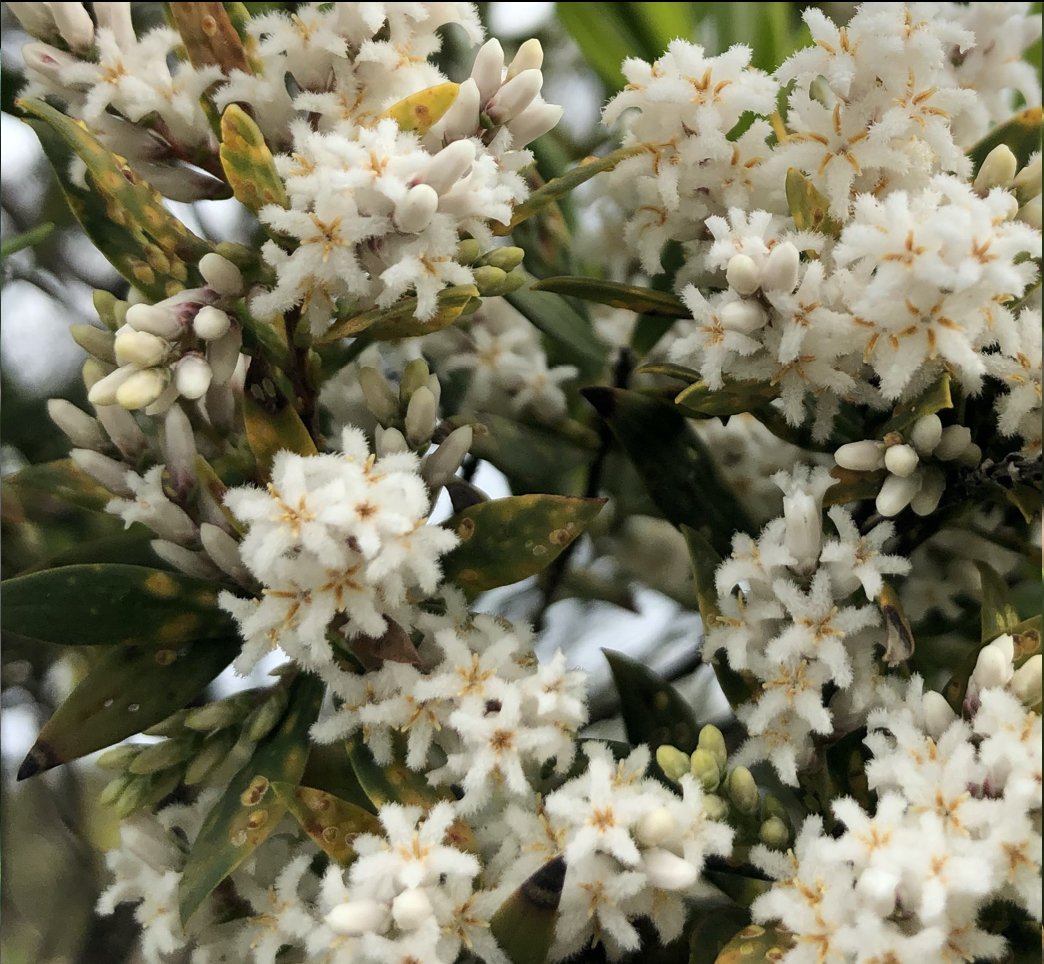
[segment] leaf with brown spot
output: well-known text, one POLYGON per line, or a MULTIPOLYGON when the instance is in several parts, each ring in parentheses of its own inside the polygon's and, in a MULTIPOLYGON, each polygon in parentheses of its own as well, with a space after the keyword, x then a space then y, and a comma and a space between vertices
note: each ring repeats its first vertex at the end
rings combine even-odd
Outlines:
POLYGON ((1013 600, 1011 591, 1005 579, 987 563, 980 561, 974 561, 980 575, 982 590, 981 619, 981 640, 985 643, 1005 633, 1011 632, 1020 622, 1018 611, 1013 600))
POLYGON ((302 828, 330 858, 343 867, 351 863, 355 856, 353 843, 356 836, 362 833, 382 834, 380 822, 375 815, 357 805, 321 790, 309 787, 274 781, 271 786, 276 795, 300 824, 302 828))
POLYGON ((762 962, 775 962, 782 961, 788 950, 794 946, 793 936, 783 928, 771 924, 765 925, 751 924, 735 935, 718 954, 715 964, 746 964, 753 961, 762 962))
POLYGON ((459 84, 446 82, 416 92, 391 105, 379 115, 378 120, 389 118, 395 121, 401 130, 414 132, 421 136, 425 134, 441 119, 456 100, 459 90, 459 84))
POLYGON ((219 2, 176 2, 167 5, 171 18, 183 41, 191 63, 197 69, 213 65, 219 66, 225 75, 234 70, 251 73, 249 62, 241 40, 226 10, 226 4, 219 2))
POLYGON ((914 654, 915 642, 912 629, 898 594, 892 586, 885 582, 881 591, 876 598, 876 602, 882 614, 887 633, 884 656, 885 664, 893 668, 905 662, 914 654))
POLYGON ((236 199, 255 214, 264 206, 273 205, 288 209, 290 203, 283 182, 276 169, 273 156, 258 125, 239 105, 231 104, 222 115, 220 128, 222 141, 219 151, 221 164, 236 199))
POLYGON ((288 706, 282 721, 255 748, 251 757, 231 780, 222 797, 208 813, 187 858, 179 889, 179 910, 182 923, 187 922, 219 884, 243 862, 276 828, 287 809, 286 805, 270 788, 275 783, 297 786, 309 756, 309 729, 318 715, 325 687, 318 677, 301 673, 291 685, 288 706))
POLYGON ((438 295, 438 306, 434 317, 423 321, 416 318, 417 302, 416 296, 404 298, 387 308, 378 308, 337 320, 329 329, 316 340, 317 345, 330 344, 343 338, 368 332, 371 337, 380 340, 390 340, 408 337, 419 337, 442 329, 454 323, 474 299, 480 299, 479 290, 474 284, 445 287, 438 295))

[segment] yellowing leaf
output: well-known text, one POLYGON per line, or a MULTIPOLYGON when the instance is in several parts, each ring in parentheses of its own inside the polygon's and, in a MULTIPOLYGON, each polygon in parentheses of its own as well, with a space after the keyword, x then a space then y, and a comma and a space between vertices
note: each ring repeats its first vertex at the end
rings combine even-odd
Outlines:
POLYGON ((417 92, 397 102, 386 109, 377 119, 389 118, 395 120, 401 130, 414 132, 420 135, 427 133, 445 114, 455 101, 459 90, 459 85, 455 83, 442 83, 417 92))

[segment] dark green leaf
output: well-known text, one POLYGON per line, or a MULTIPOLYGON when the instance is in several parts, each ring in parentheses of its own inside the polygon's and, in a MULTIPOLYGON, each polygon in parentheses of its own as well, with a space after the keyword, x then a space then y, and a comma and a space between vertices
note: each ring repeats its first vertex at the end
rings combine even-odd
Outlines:
POLYGON ((316 455, 317 449, 307 428, 296 410, 270 378, 256 378, 250 377, 243 395, 243 415, 247 442, 255 458, 261 475, 267 477, 271 470, 273 459, 278 452, 287 450, 303 456, 316 455))
POLYGON ((287 807, 270 788, 273 783, 297 785, 306 765, 309 751, 308 731, 317 716, 325 687, 317 677, 301 674, 291 685, 288 707, 280 724, 256 746, 250 760, 238 771, 206 817, 188 856, 179 889, 179 910, 182 923, 187 922, 220 883, 246 859, 276 828, 287 807))
POLYGON ((545 964, 553 940, 558 909, 566 872, 564 857, 557 857, 542 867, 523 882, 501 905, 490 920, 490 932, 512 964, 545 964))
POLYGON ((980 561, 974 562, 980 574, 982 587, 981 622, 981 640, 987 642, 1005 633, 1011 632, 1021 621, 1007 582, 987 563, 980 561))
POLYGON ((255 214, 266 205, 273 204, 288 209, 289 202, 284 185, 275 168, 274 159, 256 122, 238 104, 231 104, 224 112, 221 119, 222 142, 219 150, 221 163, 236 199, 255 214))
POLYGON ((534 287, 516 290, 506 296, 509 303, 519 311, 540 331, 550 340, 549 351, 552 364, 571 364, 577 367, 583 377, 597 377, 606 367, 607 347, 596 335, 589 321, 577 312, 561 298, 548 293, 539 291, 534 287))
POLYGON ((306 767, 300 782, 304 785, 316 788, 335 795, 351 803, 375 813, 375 808, 356 777, 347 753, 346 747, 342 742, 331 744, 313 744, 306 767))
POLYGON ((357 736, 352 736, 346 744, 347 755, 359 783, 376 809, 387 803, 399 803, 430 808, 441 800, 451 799, 452 795, 448 788, 431 786, 422 773, 411 770, 404 764, 404 752, 397 752, 389 765, 378 764, 366 744, 357 736))
POLYGON ((790 933, 772 924, 765 925, 751 924, 742 930, 731 939, 718 954, 715 964, 745 964, 752 961, 767 961, 782 960, 787 950, 794 946, 794 939, 790 933))
POLYGON ((230 618, 217 607, 217 586, 180 574, 140 566, 108 563, 88 565, 71 565, 16 577, 3 583, 3 604, 0 620, 5 631, 38 640, 69 645, 153 644, 170 647, 196 639, 209 639, 229 635, 233 628, 230 618))
POLYGON ((920 418, 954 407, 950 389, 950 376, 944 373, 917 397, 909 401, 898 404, 892 415, 878 431, 877 436, 881 438, 892 432, 906 434, 920 418))
POLYGON ((20 780, 112 745, 161 721, 196 697, 236 656, 241 645, 238 638, 204 640, 175 647, 131 645, 112 648, 93 666, 43 727, 35 744, 18 771, 20 780))
POLYGON ((472 594, 517 582, 542 571, 572 542, 585 530, 604 505, 605 499, 583 499, 557 495, 530 494, 483 502, 469 507, 447 521, 446 526, 455 532, 462 542, 443 559, 443 570, 446 579, 472 594))
POLYGON ((741 907, 726 905, 697 910, 698 919, 690 934, 689 951, 689 964, 714 964, 719 953, 731 939, 750 923, 750 914, 741 907))
POLYGON ((332 343, 344 337, 356 336, 365 332, 369 337, 380 340, 391 340, 408 337, 419 337, 442 329, 454 323, 473 300, 480 298, 480 292, 474 284, 447 287, 438 294, 438 309, 432 318, 422 321, 416 319, 417 297, 408 297, 387 308, 377 308, 339 320, 317 340, 317 344, 323 345, 332 343))
POLYGON ((544 291, 645 314, 665 316, 671 318, 690 318, 691 313, 681 300, 669 293, 650 288, 645 288, 596 279, 574 276, 558 276, 540 280, 532 285, 533 290, 544 291))
POLYGON ((721 417, 760 410, 778 395, 778 388, 768 383, 746 382, 728 382, 720 389, 711 391, 702 380, 689 385, 675 397, 675 405, 687 416, 700 418, 721 417))
POLYGON ((56 227, 52 222, 45 222, 25 232, 4 240, 0 245, 0 259, 5 259, 11 255, 27 248, 35 246, 48 238, 56 227))

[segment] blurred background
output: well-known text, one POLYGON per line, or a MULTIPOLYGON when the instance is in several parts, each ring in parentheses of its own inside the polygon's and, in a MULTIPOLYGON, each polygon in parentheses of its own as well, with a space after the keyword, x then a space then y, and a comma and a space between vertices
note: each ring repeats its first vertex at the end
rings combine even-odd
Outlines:
MULTIPOLYGON (((136 961, 136 926, 127 908, 111 918, 96 918, 92 908, 105 879, 103 852, 117 841, 114 817, 96 801, 108 778, 88 759, 18 784, 13 775, 40 727, 85 667, 76 650, 33 647, 6 639, 2 653, 0 740, 3 798, 0 807, 0 841, 5 865, 0 888, 2 923, 0 951, 5 964, 104 964, 136 961)), ((70 325, 93 320, 92 289, 125 295, 126 285, 85 238, 70 215, 33 134, 18 119, 14 103, 20 84, 20 48, 28 39, 3 4, 1 56, 2 296, 0 303, 0 472, 7 479, 24 466, 64 456, 69 444, 46 416, 45 400, 57 396, 85 405, 79 372, 84 356, 67 332, 70 325)), ((509 53, 531 35, 540 38, 545 50, 545 100, 566 106, 561 126, 536 144, 539 172, 549 178, 577 159, 606 147, 607 137, 599 125, 600 106, 623 82, 618 66, 626 55, 654 59, 676 35, 699 41, 715 53, 740 40, 754 45, 756 65, 769 69, 803 40, 799 3, 612 3, 495 2, 478 4, 485 23, 509 53)), ((558 602, 550 609, 541 649, 565 648, 572 662, 592 672, 595 713, 605 736, 614 706, 600 647, 609 646, 640 658, 669 677, 690 673, 683 683, 706 721, 724 712, 725 705, 706 676, 692 673, 699 618, 667 595, 636 586, 633 612, 607 603, 558 602)), ((119 523, 96 507, 69 506, 43 491, 5 484, 2 508, 3 576, 15 575, 85 538, 119 530, 119 523)), ((244 239, 237 201, 170 205, 193 230, 206 237, 244 239)), ((516 615, 532 611, 534 587, 523 585, 492 593, 483 605, 516 615)), ((456 81, 467 75, 471 57, 450 41, 443 54, 445 72, 456 81)), ((163 20, 161 3, 135 3, 134 15, 140 29, 163 20)), ((485 467, 476 482, 493 496, 507 493, 504 480, 485 467)), ((855 4, 820 3, 834 19, 846 20, 855 4)), ((216 682, 217 695, 245 682, 223 677, 216 682)), ((256 3, 249 8, 293 8, 296 4, 256 3)), ((1032 55, 1040 67, 1040 44, 1032 55)))

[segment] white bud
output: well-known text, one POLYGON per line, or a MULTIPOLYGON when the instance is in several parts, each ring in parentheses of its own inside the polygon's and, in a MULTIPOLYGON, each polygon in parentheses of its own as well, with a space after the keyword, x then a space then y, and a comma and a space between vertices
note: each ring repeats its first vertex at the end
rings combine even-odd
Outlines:
POLYGON ((70 440, 76 447, 96 450, 105 447, 108 440, 97 421, 65 399, 50 399, 47 403, 47 411, 52 421, 70 440))
POLYGON ((398 399, 385 378, 377 369, 369 367, 359 368, 358 381, 363 393, 367 406, 380 422, 390 421, 397 416, 399 408, 398 399))
POLYGON ((1013 186, 1020 202, 1024 203, 1034 198, 1039 198, 1042 190, 1042 157, 1040 152, 1035 152, 1027 165, 1018 172, 1013 181, 1013 186))
POLYGON ((920 478, 917 474, 905 477, 890 474, 886 478, 876 498, 875 504, 878 512, 888 518, 896 516, 908 505, 918 492, 920 485, 920 478))
POLYGON ((1000 144, 988 153, 982 164, 973 183, 973 187, 976 193, 985 196, 992 188, 997 187, 1007 188, 1011 185, 1018 168, 1018 161, 1011 149, 1006 144, 1000 144))
POLYGON ((443 485, 454 476, 468 452, 473 440, 473 431, 470 425, 463 425, 451 432, 435 451, 425 459, 422 470, 422 476, 429 486, 433 488, 443 485))
POLYGON ((959 458, 960 464, 970 468, 974 468, 978 467, 982 460, 982 452, 981 448, 977 443, 971 442, 962 452, 959 458))
POLYGON ((1041 198, 1038 196, 1021 207, 1018 212, 1018 219, 1038 231, 1042 229, 1042 223, 1044 223, 1044 215, 1042 215, 1042 207, 1041 198))
POLYGON ((454 141, 474 135, 479 125, 480 95, 479 89, 475 81, 470 78, 460 85, 456 98, 439 123, 435 125, 430 133, 439 136, 446 141, 454 141))
POLYGON ((145 416, 154 417, 164 414, 178 399, 180 394, 174 381, 172 379, 164 390, 155 401, 148 405, 144 410, 145 416))
POLYGON ((440 195, 446 192, 470 171, 475 159, 475 147, 473 141, 462 139, 453 142, 442 149, 433 157, 423 176, 424 183, 440 195))
POLYGON ((873 471, 884 467, 884 444, 874 440, 863 440, 842 445, 835 451, 834 456, 835 461, 838 466, 853 471, 873 471))
POLYGON ((774 290, 792 292, 797 284, 800 260, 800 255, 796 246, 790 242, 783 242, 776 245, 769 254, 764 265, 761 277, 761 288, 767 291, 774 290))
POLYGON ((169 380, 169 370, 157 368, 148 368, 132 372, 116 390, 115 402, 125 408, 132 411, 145 408, 157 400, 167 387, 169 380))
POLYGON ((680 828, 676 820, 667 808, 659 807, 642 815, 635 828, 635 835, 639 843, 649 846, 655 847, 676 836, 680 828))
POLYGON ((542 71, 535 69, 527 69, 505 83, 487 104, 485 112, 494 124, 502 124, 521 114, 539 94, 543 81, 542 71))
POLYGON ((1003 189, 995 189, 994 193, 1000 193, 999 200, 1003 206, 1003 210, 999 211, 997 216, 1002 220, 1013 220, 1018 216, 1020 208, 1019 202, 1014 195, 1008 192, 1003 192, 1003 189))
POLYGON ((216 565, 226 574, 244 586, 252 581, 250 575, 242 561, 238 542, 219 526, 203 522, 199 531, 200 540, 204 549, 216 565))
POLYGON ((476 55, 471 72, 471 78, 476 84, 479 94, 479 104, 486 104, 501 87, 503 77, 504 55, 501 45, 497 39, 490 39, 480 49, 476 55))
POLYGON ((886 469, 893 474, 904 478, 910 476, 917 469, 919 462, 918 454, 910 445, 902 444, 896 444, 888 447, 885 451, 884 460, 886 469))
POLYGON ((667 850, 657 849, 649 849, 643 855, 642 866, 651 885, 655 888, 672 891, 685 890, 693 886, 699 878, 699 869, 688 861, 667 850))
POLYGON ((74 2, 58 2, 49 4, 52 16, 61 36, 74 50, 85 51, 90 48, 94 40, 94 24, 82 3, 74 2))
POLYGON ((166 359, 170 347, 167 342, 153 334, 136 330, 127 324, 116 334, 114 348, 117 365, 131 365, 137 368, 151 368, 159 365, 166 359))
POLYGON ((1042 701, 1042 654, 1034 654, 1013 674, 1010 684, 1011 691, 1022 702, 1028 706, 1034 706, 1042 701))
POLYGON ((942 695, 936 691, 930 690, 923 694, 922 707, 926 730, 931 737, 937 740, 956 718, 956 714, 942 695))
POLYGON ((960 457, 971 443, 971 433, 968 427, 956 424, 945 427, 942 431, 940 441, 933 453, 934 457, 943 461, 949 461, 960 457))
POLYGON ((114 33, 118 48, 122 50, 131 50, 137 42, 131 16, 131 4, 126 2, 94 2, 93 7, 99 28, 109 29, 114 33))
POLYGON ((413 393, 408 404, 405 420, 405 434, 411 445, 416 446, 428 441, 431 437, 435 427, 437 415, 437 404, 433 394, 427 387, 422 386, 413 393))
POLYGON ((193 520, 177 505, 168 499, 150 501, 150 507, 143 519, 158 536, 173 543, 181 545, 195 540, 199 532, 193 520))
POLYGON ((96 406, 96 415, 99 422, 109 437, 123 455, 130 461, 134 461, 144 452, 148 445, 148 441, 133 415, 123 407, 115 405, 96 406))
POLYGON ((203 256, 198 265, 199 270, 208 287, 218 295, 227 296, 235 296, 241 293, 243 289, 243 279, 239 268, 229 260, 216 252, 212 252, 203 256))
POLYGON ((162 439, 162 450, 165 462, 175 489, 180 492, 187 491, 196 478, 196 464, 197 450, 193 429, 188 417, 180 405, 173 405, 167 410, 164 420, 162 439))
POLYGON ((347 936, 355 936, 382 931, 386 928, 388 915, 385 905, 374 900, 363 899, 351 901, 337 905, 326 915, 325 922, 335 933, 347 936))
POLYGON ((221 337, 229 330, 231 322, 227 313, 216 307, 207 305, 201 308, 193 320, 193 328, 197 336, 203 340, 210 341, 221 337))
POLYGON ((133 491, 126 482, 127 467, 121 463, 92 450, 74 449, 69 453, 72 460, 81 470, 115 495, 126 497, 133 497, 133 491))
POLYGON ((425 891, 420 888, 411 888, 400 893, 392 902, 392 916, 397 926, 404 930, 414 930, 418 928, 431 918, 434 912, 430 899, 425 891))
POLYGON ((132 368, 128 367, 122 367, 116 369, 93 383, 88 392, 88 399, 94 406, 99 406, 116 404, 116 393, 125 381, 136 371, 132 368))
POLYGON ((821 548, 822 527, 821 508, 814 496, 804 492, 799 492, 783 498, 783 505, 785 521, 785 545, 795 562, 798 572, 808 573, 816 566, 821 548))
POLYGON ((175 366, 175 384, 180 395, 191 400, 202 398, 206 393, 212 381, 213 373, 207 361, 200 355, 193 353, 184 356, 175 366))
POLYGON ((224 384, 230 380, 235 372, 240 359, 240 350, 242 346, 242 330, 237 326, 232 326, 220 337, 209 342, 206 349, 206 360, 211 369, 213 382, 217 384, 224 384))
POLYGON ((725 304, 718 310, 718 317, 722 326, 728 330, 748 334, 755 332, 764 326, 768 319, 765 309, 757 302, 753 300, 737 300, 725 304))
POLYGON ((376 455, 381 456, 410 451, 409 445, 401 432, 395 428, 383 428, 378 426, 375 433, 375 441, 376 455))
POLYGON ((974 685, 976 692, 983 689, 1001 687, 1007 684, 1013 677, 1011 659, 1006 656, 1002 648, 991 643, 980 651, 970 680, 974 685))
POLYGON ((150 546, 160 559, 182 572, 193 577, 209 580, 220 577, 221 573, 205 555, 188 549, 176 543, 162 539, 150 541, 150 546))
POLYGON ((560 106, 540 101, 532 103, 521 113, 510 120, 506 126, 512 137, 512 146, 519 150, 557 126, 565 110, 560 106))
POLYGON ((393 220, 399 231, 406 234, 416 234, 427 228, 438 208, 439 202, 439 195, 435 189, 427 184, 418 184, 408 190, 395 206, 393 220))
POLYGON ((924 456, 932 454, 942 438, 942 424, 938 415, 933 413, 922 417, 917 420, 909 434, 909 440, 919 455, 924 456))
POLYGON ((32 36, 41 39, 52 39, 56 36, 55 22, 50 12, 49 5, 39 2, 9 2, 7 6, 24 30, 32 36))
POLYGON ((736 254, 730 259, 726 268, 726 279, 730 287, 740 295, 745 296, 752 294, 757 291, 761 283, 760 271, 752 258, 743 254, 736 254))
POLYGON ((127 310, 126 317, 126 323, 134 329, 140 332, 146 332, 168 340, 175 338, 182 332, 183 326, 177 314, 170 307, 157 305, 142 304, 131 305, 127 310))
POLYGON ((926 516, 931 514, 938 506, 945 491, 946 481, 944 473, 935 466, 927 466, 919 472, 921 486, 911 502, 911 509, 919 516, 926 516))
POLYGON ((510 80, 526 69, 538 69, 542 67, 543 59, 543 51, 539 40, 532 38, 520 45, 508 69, 506 79, 510 80))
MULTIPOLYGON (((30 71, 35 71, 59 86, 66 86, 60 77, 60 73, 63 68, 78 63, 76 58, 63 51, 44 43, 28 43, 23 46, 21 51, 26 68, 30 71)), ((40 4, 32 4, 29 6, 37 6, 40 4)))

